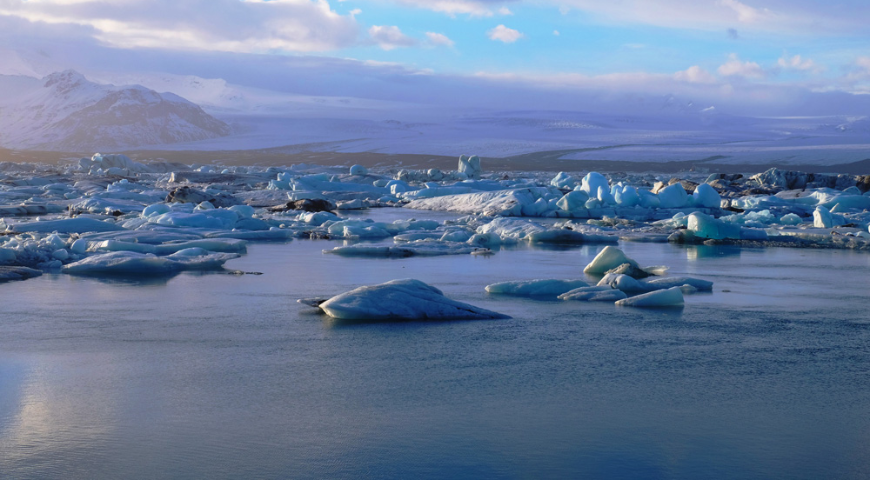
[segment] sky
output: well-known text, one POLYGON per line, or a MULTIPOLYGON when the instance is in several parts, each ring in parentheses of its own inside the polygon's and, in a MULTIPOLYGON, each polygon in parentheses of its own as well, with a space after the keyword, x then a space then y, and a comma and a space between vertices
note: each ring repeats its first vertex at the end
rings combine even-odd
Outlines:
POLYGON ((0 0, 0 73, 46 74, 46 70, 63 66, 88 71, 138 69, 216 78, 264 88, 292 90, 302 93, 346 95, 403 100, 419 95, 432 101, 477 102, 482 98, 519 104, 549 98, 548 105, 558 106, 561 97, 581 99, 646 95, 691 98, 700 106, 799 114, 842 108, 845 113, 856 113, 855 98, 862 109, 870 95, 870 1, 855 0, 465 0, 0 0))

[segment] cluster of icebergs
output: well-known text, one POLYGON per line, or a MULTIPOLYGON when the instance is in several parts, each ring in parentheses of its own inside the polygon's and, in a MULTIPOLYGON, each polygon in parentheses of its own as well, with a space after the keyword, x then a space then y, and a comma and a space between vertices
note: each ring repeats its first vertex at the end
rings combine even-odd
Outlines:
MULTIPOLYGON (((870 177, 806 174, 773 169, 755 176, 686 174, 686 179, 652 175, 586 173, 582 176, 535 172, 486 174, 478 157, 461 156, 456 170, 398 170, 299 165, 288 167, 249 167, 181 164, 164 161, 141 163, 119 154, 97 154, 66 166, 0 163, 0 265, 70 273, 105 274, 128 273, 162 274, 192 269, 220 269, 228 261, 245 253, 247 242, 274 241, 288 242, 295 238, 342 239, 351 243, 324 252, 344 256, 406 257, 416 255, 489 255, 505 244, 616 244, 621 241, 652 241, 682 243, 718 242, 755 245, 815 246, 870 249, 870 177), (383 207, 417 209, 421 218, 380 222, 355 215, 354 211, 383 207), (455 212, 456 219, 428 220, 426 211, 455 212)), ((616 281, 616 290, 628 293, 623 284, 645 293, 661 292, 663 283, 638 279, 637 286, 625 279, 616 281)), ((619 296, 596 285, 574 294, 574 298, 599 298, 619 296)))
MULTIPOLYGON (((583 279, 544 279, 500 282, 484 287, 489 294, 527 297, 554 298, 569 301, 608 302, 617 305, 643 308, 680 307, 684 305, 684 294, 712 291, 713 282, 689 277, 668 277, 648 278, 663 271, 663 267, 640 268, 637 263, 616 247, 606 246, 583 271, 591 276, 601 276, 600 282, 593 286, 583 279)), ((342 320, 365 320, 370 321, 488 319, 507 318, 503 315, 450 299, 439 290, 418 280, 404 279, 373 286, 364 286, 328 299, 299 299, 300 303, 315 307, 331 317, 342 320)))

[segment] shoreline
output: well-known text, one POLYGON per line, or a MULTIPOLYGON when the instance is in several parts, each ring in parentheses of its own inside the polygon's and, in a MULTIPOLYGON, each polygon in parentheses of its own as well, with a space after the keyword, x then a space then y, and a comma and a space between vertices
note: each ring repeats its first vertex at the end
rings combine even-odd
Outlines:
MULTIPOLYGON (((358 164, 368 168, 423 169, 437 168, 446 171, 456 169, 458 156, 415 154, 388 154, 372 152, 308 152, 286 153, 282 147, 271 149, 208 151, 138 150, 124 150, 108 152, 125 154, 135 161, 144 162, 162 160, 187 164, 239 166, 287 166, 304 163, 326 166, 349 166, 358 164)), ((650 162, 599 160, 571 160, 559 158, 571 151, 560 150, 538 152, 501 158, 481 157, 484 171, 525 172, 572 172, 595 171, 603 172, 660 173, 694 172, 705 173, 756 173, 775 168, 813 173, 870 174, 870 158, 855 162, 830 165, 770 163, 760 164, 737 164, 715 163, 714 159, 664 162, 650 162)), ((13 150, 0 148, 0 162, 57 164, 74 158, 89 157, 95 153, 27 150, 13 150)))

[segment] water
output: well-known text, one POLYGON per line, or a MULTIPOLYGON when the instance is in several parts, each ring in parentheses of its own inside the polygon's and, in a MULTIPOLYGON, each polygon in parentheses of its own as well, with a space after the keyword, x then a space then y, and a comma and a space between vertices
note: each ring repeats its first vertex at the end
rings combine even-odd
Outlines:
POLYGON ((297 241, 287 244, 252 244, 247 256, 231 261, 227 267, 264 275, 189 274, 152 280, 99 279, 55 274, 0 287, 0 478, 445 478, 867 478, 870 474, 870 327, 867 275, 870 256, 846 251, 688 247, 657 244, 623 244, 623 250, 642 264, 670 264, 672 275, 689 274, 715 281, 714 293, 689 296, 684 309, 638 310, 607 305, 487 296, 485 284, 520 278, 583 278, 582 270, 601 246, 560 249, 511 248, 490 257, 463 256, 390 260, 343 258, 319 253, 340 242, 297 241), (334 294, 360 286, 410 276, 434 285, 453 298, 513 316, 511 320, 358 324, 334 322, 295 302, 296 298, 334 294))

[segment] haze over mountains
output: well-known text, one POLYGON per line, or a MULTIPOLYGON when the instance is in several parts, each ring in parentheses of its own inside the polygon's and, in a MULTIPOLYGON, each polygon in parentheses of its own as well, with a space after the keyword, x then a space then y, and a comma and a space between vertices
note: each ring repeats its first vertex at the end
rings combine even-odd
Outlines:
POLYGON ((73 69, 49 75, 41 79, 21 76, 0 76, 0 122, 0 144, 6 148, 81 151, 133 147, 145 144, 167 144, 202 140, 229 135, 231 131, 228 125, 204 112, 199 106, 171 93, 160 93, 138 85, 118 87, 91 82, 73 69))
POLYGON ((710 103, 674 94, 577 95, 566 99, 566 107, 577 106, 578 98, 588 97, 588 109, 573 108, 557 109, 544 100, 540 109, 507 108, 514 104, 526 105, 504 91, 504 109, 481 102, 446 101, 439 103, 423 95, 416 101, 293 93, 230 83, 224 79, 167 73, 95 72, 90 79, 72 69, 45 75, 0 75, 0 147, 78 152, 142 149, 181 150, 233 150, 276 149, 289 153, 308 151, 451 155, 467 152, 495 158, 554 151, 564 159, 638 161, 703 161, 713 158, 718 162, 840 164, 870 158, 870 129, 866 115, 761 116, 728 114, 710 103))

